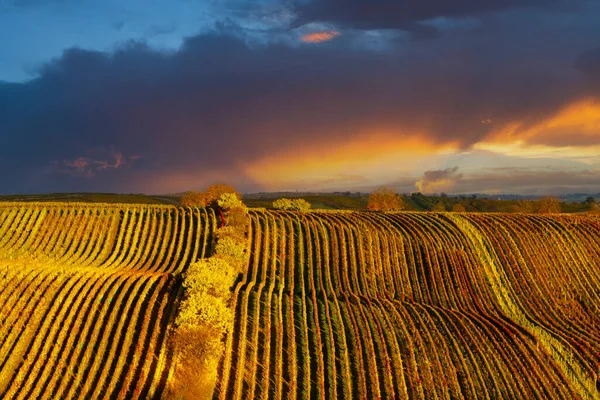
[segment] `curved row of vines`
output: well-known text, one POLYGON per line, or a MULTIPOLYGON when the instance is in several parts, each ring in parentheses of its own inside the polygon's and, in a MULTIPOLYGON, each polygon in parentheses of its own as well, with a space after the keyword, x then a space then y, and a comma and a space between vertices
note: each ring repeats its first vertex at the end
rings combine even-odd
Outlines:
POLYGON ((210 253, 216 221, 213 211, 202 209, 147 205, 98 205, 66 203, 24 204, 0 204, 0 398, 20 399, 41 398, 159 398, 165 389, 171 364, 171 351, 167 343, 167 334, 174 321, 181 292, 181 274, 192 263, 210 253))
MULTIPOLYGON (((509 398, 599 398, 600 394, 600 222, 599 216, 442 213, 392 213, 251 211, 248 266, 233 292, 231 307, 235 310, 235 324, 226 341, 227 349, 220 363, 215 397, 222 399, 251 398, 424 398, 509 398)), ((217 221, 212 210, 166 206, 6 203, 0 206, 0 398, 156 398, 164 392, 173 356, 166 340, 181 297, 181 275, 192 262, 210 255, 217 221)))
POLYGON ((236 312, 235 328, 228 340, 217 397, 221 399, 263 398, 380 398, 567 399, 600 397, 600 221, 599 217, 477 214, 315 212, 306 214, 266 211, 251 212, 251 256, 245 278, 236 286, 233 299, 236 312))

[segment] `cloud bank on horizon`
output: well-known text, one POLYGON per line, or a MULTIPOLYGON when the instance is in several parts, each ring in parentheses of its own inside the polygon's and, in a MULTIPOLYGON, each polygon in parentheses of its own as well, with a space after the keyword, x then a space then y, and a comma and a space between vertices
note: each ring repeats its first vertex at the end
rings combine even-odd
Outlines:
MULTIPOLYGON (((402 192, 502 192, 523 193, 600 192, 600 5, 590 0, 430 1, 307 1, 296 3, 274 0, 248 1, 208 1, 200 7, 178 1, 179 11, 166 11, 170 3, 157 0, 149 9, 129 3, 125 18, 109 0, 79 35, 23 25, 11 27, 11 37, 24 37, 23 46, 10 45, 1 57, 10 62, 0 69, 0 170, 0 193, 91 191, 162 193, 196 189, 224 180, 245 191, 294 190, 369 190, 380 185, 390 185, 402 192), (46 37, 61 52, 51 56, 40 50, 36 66, 25 80, 6 66, 30 63, 39 47, 23 48, 37 37, 46 37), (156 25, 161 5, 170 19, 169 24, 156 25), (97 34, 110 29, 110 43, 98 43, 97 34), (189 15, 202 15, 193 31, 189 15)), ((25 21, 43 20, 53 28, 59 11, 81 24, 78 16, 95 9, 95 3, 64 0, 59 7, 46 0, 10 1, 0 4, 0 27, 7 11, 25 21)))

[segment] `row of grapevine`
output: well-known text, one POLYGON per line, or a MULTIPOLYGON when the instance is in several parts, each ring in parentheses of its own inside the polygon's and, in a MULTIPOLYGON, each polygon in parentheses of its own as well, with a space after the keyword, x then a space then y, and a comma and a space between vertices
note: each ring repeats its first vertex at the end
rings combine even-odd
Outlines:
POLYGON ((191 262, 210 254, 216 221, 212 210, 150 205, 104 205, 53 203, 32 204, 4 203, 0 206, 0 398, 22 399, 37 398, 159 398, 165 387, 172 358, 167 343, 167 334, 175 318, 176 306, 181 295, 181 281, 178 276, 191 262))
POLYGON ((0 260, 18 260, 41 263, 48 261, 65 266, 111 268, 176 273, 181 272, 192 262, 209 254, 216 221, 213 210, 154 205, 70 205, 66 203, 52 203, 35 206, 9 203, 9 205, 0 205, 0 260))
MULTIPOLYGON (((234 328, 227 338, 217 389, 218 398, 545 398, 596 398, 600 392, 600 218, 592 216, 560 216, 485 214, 316 212, 305 214, 274 211, 253 211, 251 217, 248 269, 233 291, 232 307, 236 313, 234 328)), ((213 211, 166 206, 8 203, 0 208, 0 398, 148 398, 162 393, 170 360, 165 341, 180 291, 177 275, 195 260, 209 254, 216 223, 213 211)))
POLYGON ((166 381, 167 365, 156 362, 166 355, 165 334, 174 317, 175 279, 163 273, 128 271, 108 271, 103 269, 74 267, 66 269, 59 265, 26 266, 16 263, 4 263, 1 284, 2 342, 0 346, 0 397, 15 399, 42 398, 94 398, 153 397, 160 394, 166 381))
POLYGON ((517 216, 512 221, 489 215, 453 215, 429 213, 296 213, 257 211, 252 213, 251 256, 248 273, 235 289, 236 326, 227 343, 218 394, 220 399, 241 398, 491 398, 563 398, 594 397, 590 387, 576 383, 533 327, 541 325, 559 340, 579 349, 580 369, 571 369, 571 374, 587 373, 591 380, 599 366, 597 347, 599 331, 597 304, 599 271, 600 251, 598 243, 600 228, 597 219, 576 217, 548 218, 517 216), (565 282, 565 275, 579 281, 568 289, 580 306, 566 318, 545 309, 557 306, 555 289, 565 282), (518 263, 489 254, 497 247, 513 255, 524 253, 518 260, 531 270, 523 279, 506 272, 497 280, 490 276, 494 268, 508 268, 518 263), (545 246, 569 247, 566 257, 539 257, 545 246), (543 245, 535 232, 545 232, 546 227, 525 225, 535 223, 552 225, 557 233, 543 245), (500 243, 501 233, 490 231, 501 226, 500 219, 516 244, 500 243), (531 325, 524 325, 511 311, 516 305, 531 317, 531 325), (473 241, 471 225, 485 238, 482 242, 473 241), (556 284, 551 284, 550 274, 555 274, 556 284), (532 287, 541 280, 545 288, 532 287))
POLYGON ((598 220, 592 217, 584 218, 577 216, 558 216, 550 217, 537 215, 519 216, 470 215, 465 217, 472 226, 476 228, 487 245, 490 257, 497 267, 494 275, 504 282, 503 286, 515 304, 510 313, 512 318, 531 330, 564 371, 572 384, 589 397, 597 396, 600 379, 600 275, 598 269, 600 265, 600 243, 598 233, 598 220))

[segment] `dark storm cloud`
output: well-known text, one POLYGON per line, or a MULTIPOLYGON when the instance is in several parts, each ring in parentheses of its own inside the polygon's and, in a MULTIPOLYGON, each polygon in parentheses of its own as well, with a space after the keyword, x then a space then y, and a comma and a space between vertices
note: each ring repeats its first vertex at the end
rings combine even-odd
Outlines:
POLYGON ((223 177, 245 190, 260 190, 260 186, 244 177, 245 164, 300 147, 342 144, 372 129, 403 132, 423 131, 433 143, 457 143, 466 148, 481 139, 494 125, 515 119, 536 120, 578 96, 581 84, 570 77, 548 72, 536 59, 551 47, 558 53, 557 45, 528 47, 506 46, 507 37, 465 38, 439 38, 424 46, 393 42, 386 51, 370 51, 354 44, 343 36, 333 41, 316 44, 246 44, 242 29, 231 29, 222 25, 219 32, 187 38, 179 51, 161 52, 134 41, 111 53, 71 49, 39 70, 39 78, 20 84, 0 83, 0 170, 13 172, 0 175, 0 192, 97 190, 102 191, 167 191, 197 188, 223 177), (136 160, 121 167, 98 169, 97 165, 115 165, 111 154, 120 154, 124 160, 136 160), (480 122, 491 118, 492 124, 480 122))
POLYGON ((465 17, 478 15, 490 12, 527 7, 553 7, 560 4, 572 6, 580 1, 576 0, 569 3, 563 0, 463 0, 458 1, 438 0, 404 0, 400 1, 392 0, 315 0, 300 4, 295 8, 298 15, 293 25, 298 26, 312 22, 331 22, 346 27, 361 29, 398 29, 421 32, 427 28, 421 22, 438 17, 465 17))
POLYGON ((600 84, 600 47, 586 51, 582 54, 576 59, 575 63, 575 67, 591 78, 598 81, 600 84))

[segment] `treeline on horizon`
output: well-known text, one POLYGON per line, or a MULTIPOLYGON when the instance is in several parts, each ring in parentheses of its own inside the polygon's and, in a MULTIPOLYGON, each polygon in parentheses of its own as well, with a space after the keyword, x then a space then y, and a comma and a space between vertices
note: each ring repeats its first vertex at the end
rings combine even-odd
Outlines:
MULTIPOLYGON (((539 212, 544 213, 551 212, 570 213, 598 211, 600 203, 590 196, 579 202, 562 201, 554 197, 545 197, 538 199, 519 198, 515 199, 504 199, 471 195, 465 195, 455 196, 442 193, 438 194, 426 195, 420 192, 408 194, 399 194, 402 200, 404 211, 444 211, 467 212, 496 212, 515 213, 519 212, 534 213, 539 212)), ((334 193, 310 194, 296 194, 310 203, 313 209, 337 209, 368 210, 369 193, 338 192, 334 193)), ((244 200, 249 207, 257 207, 272 208, 273 194, 264 193, 245 197, 244 200)), ((293 197, 295 193, 287 193, 287 197, 293 197)))
MULTIPOLYGON (((579 200, 574 201, 572 197, 566 200, 554 197, 538 198, 515 195, 513 200, 498 196, 475 194, 469 195, 425 194, 416 192, 409 194, 398 194, 402 200, 404 211, 446 211, 469 212, 500 212, 509 213, 524 212, 531 213, 544 212, 540 206, 542 202, 551 203, 555 208, 554 212, 567 213, 580 213, 600 211, 600 202, 599 195, 584 195, 578 196, 579 200)), ((241 195, 247 207, 272 209, 274 200, 281 198, 301 198, 309 202, 311 209, 333 209, 368 210, 369 193, 352 192, 317 193, 303 192, 279 192, 275 193, 258 193, 241 195)), ((22 201, 45 202, 51 201, 70 202, 148 204, 167 204, 176 205, 180 204, 181 195, 176 194, 162 195, 100 193, 52 193, 48 194, 8 195, 0 196, 0 201, 22 201)))

